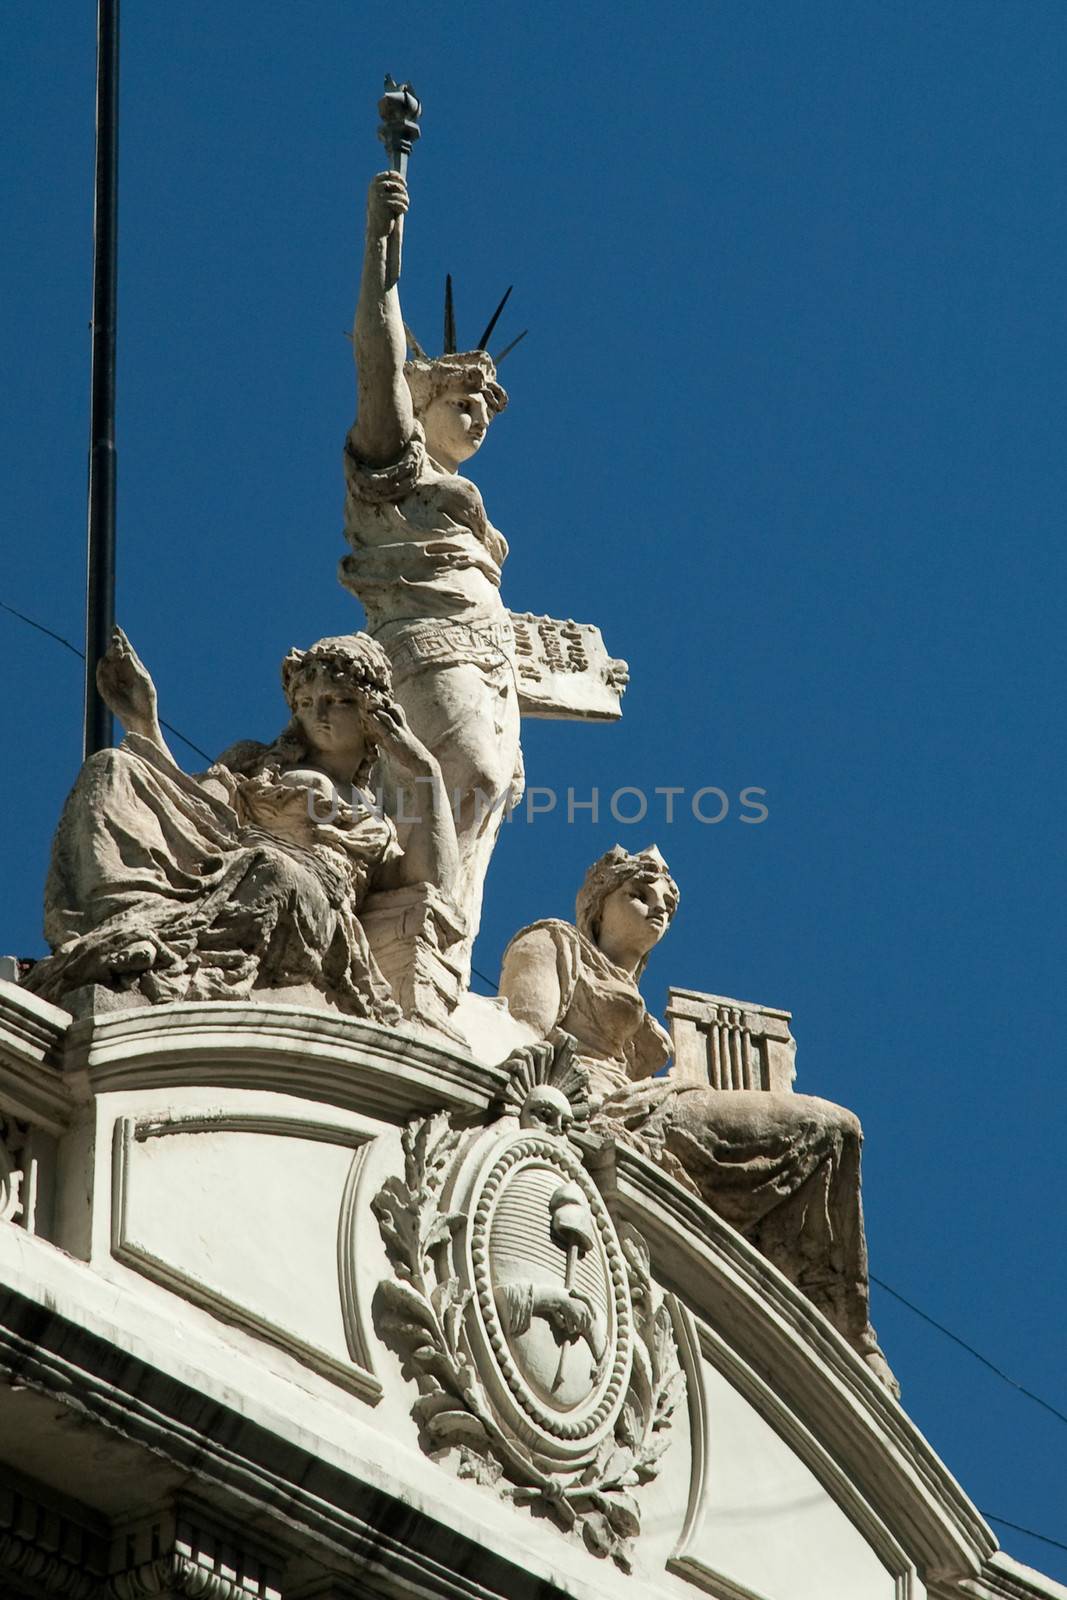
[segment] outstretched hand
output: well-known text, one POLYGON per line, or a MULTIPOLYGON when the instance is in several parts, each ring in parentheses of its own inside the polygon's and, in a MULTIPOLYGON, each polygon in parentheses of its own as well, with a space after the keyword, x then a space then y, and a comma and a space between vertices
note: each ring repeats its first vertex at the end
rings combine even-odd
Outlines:
POLYGON ((406 181, 399 173, 390 170, 379 174, 372 180, 368 194, 367 217, 367 229, 370 236, 377 238, 385 238, 392 232, 395 222, 405 214, 409 206, 409 199, 406 181))
POLYGON ((97 665, 96 676, 98 690, 109 708, 128 731, 152 736, 157 727, 157 694, 152 678, 122 629, 115 625, 108 649, 97 665))

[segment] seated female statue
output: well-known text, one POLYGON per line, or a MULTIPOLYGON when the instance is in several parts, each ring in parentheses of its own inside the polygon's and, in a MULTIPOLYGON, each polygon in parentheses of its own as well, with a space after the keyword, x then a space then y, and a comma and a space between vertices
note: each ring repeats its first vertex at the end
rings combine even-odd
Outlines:
POLYGON ((346 1013, 391 1023, 401 1015, 374 961, 357 914, 368 891, 430 880, 448 895, 457 865, 455 838, 447 805, 426 806, 427 820, 401 853, 394 828, 363 789, 376 758, 399 780, 440 783, 438 765, 412 733, 392 694, 389 664, 380 648, 364 634, 324 639, 307 651, 291 650, 281 668, 291 719, 270 746, 248 741, 233 747, 204 773, 192 778, 178 767, 162 736, 153 681, 119 628, 97 672, 101 693, 128 732, 121 747, 99 751, 86 761, 66 805, 56 836, 46 893, 45 931, 55 954, 35 966, 28 987, 54 1001, 87 984, 136 993, 146 1002, 247 997, 254 990, 311 984, 346 1013))
POLYGON ((851 1113, 824 1100, 803 1095, 673 1084, 658 1075, 671 1057, 671 1038, 646 1009, 637 985, 650 953, 667 930, 679 902, 679 892, 655 846, 634 856, 617 846, 590 867, 576 902, 576 926, 557 920, 540 921, 518 933, 505 950, 500 987, 513 1015, 547 1038, 560 1031, 577 1039, 577 1056, 589 1074, 598 1126, 648 1154, 747 1238, 825 1314, 889 1388, 898 1390, 870 1324, 867 1260, 860 1189, 861 1126, 851 1113))

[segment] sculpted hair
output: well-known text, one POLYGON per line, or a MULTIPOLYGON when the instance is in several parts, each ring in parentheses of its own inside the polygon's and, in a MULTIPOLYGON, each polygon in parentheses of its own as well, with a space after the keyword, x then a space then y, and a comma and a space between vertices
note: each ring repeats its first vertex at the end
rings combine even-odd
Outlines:
MULTIPOLYGON (((290 711, 294 711, 296 698, 302 685, 315 676, 324 675, 347 688, 368 705, 394 705, 390 662, 381 647, 366 633, 322 638, 307 650, 291 649, 281 664, 282 686, 290 711)), ((270 745, 245 740, 226 751, 218 760, 232 771, 251 776, 264 772, 277 772, 305 761, 313 752, 295 714, 270 745)), ((358 787, 365 787, 377 754, 377 747, 369 743, 366 758, 354 780, 358 787)))
MULTIPOLYGON (((578 931, 599 948, 600 923, 604 904, 611 893, 633 881, 644 883, 660 880, 665 884, 668 896, 667 912, 672 920, 679 903, 680 893, 658 848, 654 844, 641 852, 632 855, 620 846, 615 846, 589 868, 576 900, 576 924, 578 931)), ((635 976, 639 977, 646 963, 642 961, 635 976)))
POLYGON ((508 403, 507 393, 496 380, 496 370, 492 360, 484 350, 433 358, 416 358, 405 363, 404 372, 411 396, 415 417, 421 418, 435 399, 447 395, 484 394, 490 414, 497 415, 508 403))
POLYGON ((365 633, 327 637, 318 641, 307 650, 291 649, 281 664, 282 689, 292 711, 299 687, 310 677, 325 675, 369 699, 380 697, 391 704, 393 699, 391 668, 388 658, 380 645, 365 633))

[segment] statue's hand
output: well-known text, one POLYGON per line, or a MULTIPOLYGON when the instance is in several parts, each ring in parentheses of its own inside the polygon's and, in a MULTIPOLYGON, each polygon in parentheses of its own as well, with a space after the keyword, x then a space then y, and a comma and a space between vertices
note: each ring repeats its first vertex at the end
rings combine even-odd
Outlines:
POLYGON ((98 663, 96 675, 98 689, 109 708, 128 731, 151 736, 157 726, 157 699, 155 687, 150 675, 122 629, 115 626, 108 650, 98 663))
POLYGON ((368 194, 367 217, 367 231, 371 238, 385 238, 391 233, 395 222, 406 213, 409 205, 409 198, 405 179, 397 172, 387 171, 379 174, 372 180, 368 194))
POLYGON ((400 705, 394 702, 368 707, 363 714, 364 725, 369 735, 378 746, 389 770, 397 776, 418 777, 433 777, 436 772, 436 764, 429 752, 413 732, 400 705))
POLYGON ((533 1310, 548 1321, 561 1341, 571 1342, 583 1337, 588 1337, 592 1330, 594 1315, 589 1299, 579 1292, 561 1287, 538 1285, 534 1291, 533 1310))

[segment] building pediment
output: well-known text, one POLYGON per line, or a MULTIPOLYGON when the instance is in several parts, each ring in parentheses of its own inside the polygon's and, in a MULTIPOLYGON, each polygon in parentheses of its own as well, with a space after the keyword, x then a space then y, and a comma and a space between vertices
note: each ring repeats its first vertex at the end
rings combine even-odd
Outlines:
MULTIPOLYGON (((478 1594, 574 1594, 708 1594, 724 1600, 938 1599, 1027 1600, 1063 1592, 1000 1555, 990 1529, 885 1386, 809 1300, 739 1233, 643 1154, 569 1124, 574 1086, 543 1054, 516 1071, 373 1023, 353 1025, 298 1007, 215 1004, 148 1008, 78 1023, 5 985, 0 1020, 0 1101, 22 1205, 0 1228, 3 1267, 0 1410, 11 1466, 111 1551, 160 1506, 171 1506, 173 1528, 197 1526, 179 1503, 195 1462, 208 1521, 272 1553, 280 1595, 316 1592, 292 1548, 314 1536, 321 1583, 371 1582, 371 1591, 450 1594, 478 1551, 478 1594), (590 1309, 578 1329, 557 1310, 575 1286, 590 1309), (411 1269, 433 1228, 426 1274, 411 1269), (423 1240, 396 1241, 412 1216, 423 1240)), ((0 1559, 28 1567, 34 1542, 10 1529, 0 1559)))

